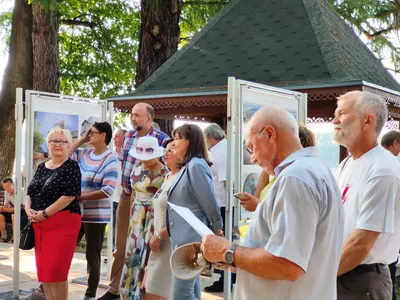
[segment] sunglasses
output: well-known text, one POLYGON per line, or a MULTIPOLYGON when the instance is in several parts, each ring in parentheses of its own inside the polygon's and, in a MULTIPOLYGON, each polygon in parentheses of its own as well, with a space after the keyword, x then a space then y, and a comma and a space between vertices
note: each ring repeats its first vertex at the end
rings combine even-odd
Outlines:
POLYGON ((137 153, 141 153, 145 152, 147 154, 153 154, 154 151, 156 151, 152 148, 148 148, 136 147, 136 151, 137 153))

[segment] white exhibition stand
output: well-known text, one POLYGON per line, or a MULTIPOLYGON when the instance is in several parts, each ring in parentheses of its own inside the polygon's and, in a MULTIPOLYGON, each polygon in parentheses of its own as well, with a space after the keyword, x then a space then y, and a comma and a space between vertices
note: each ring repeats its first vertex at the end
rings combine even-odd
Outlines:
MULTIPOLYGON (((242 208, 238 204, 233 194, 238 192, 249 191, 246 182, 248 182, 247 178, 254 178, 261 173, 261 168, 257 165, 252 165, 248 160, 247 153, 243 146, 244 144, 244 135, 246 124, 257 110, 266 105, 277 106, 287 110, 295 117, 297 121, 305 124, 307 111, 307 95, 302 93, 282 89, 246 81, 238 80, 233 77, 228 77, 227 117, 227 135, 228 145, 227 168, 227 182, 226 186, 227 198, 225 228, 225 237, 231 240, 232 234, 232 220, 233 216, 231 207, 235 207, 235 222, 242 219, 244 212, 242 208)), ((224 276, 224 300, 231 300, 231 280, 230 271, 226 270, 224 276)))
MULTIPOLYGON (((21 206, 24 202, 24 198, 26 194, 26 189, 34 174, 33 168, 34 164, 33 146, 34 142, 34 130, 37 134, 39 124, 40 125, 52 126, 42 129, 42 134, 44 138, 47 136, 48 131, 58 123, 73 127, 73 137, 79 138, 80 134, 86 130, 86 126, 91 126, 90 122, 99 121, 108 121, 113 127, 113 103, 101 100, 75 97, 27 90, 24 97, 23 89, 17 87, 16 94, 15 116, 16 124, 16 147, 15 180, 15 193, 16 197, 14 230, 14 257, 13 280, 13 295, 17 300, 19 296, 19 260, 20 220, 21 206), (25 132, 23 132, 24 112, 26 127, 25 132), (35 118, 39 118, 43 124, 35 122, 35 118), (23 168, 24 177, 20 173, 23 168), (68 125, 65 120, 68 119, 68 125)), ((108 258, 107 271, 108 277, 111 271, 112 251, 112 218, 108 226, 108 235, 107 256, 108 258)), ((113 145, 111 141, 109 149, 113 149, 113 145)))

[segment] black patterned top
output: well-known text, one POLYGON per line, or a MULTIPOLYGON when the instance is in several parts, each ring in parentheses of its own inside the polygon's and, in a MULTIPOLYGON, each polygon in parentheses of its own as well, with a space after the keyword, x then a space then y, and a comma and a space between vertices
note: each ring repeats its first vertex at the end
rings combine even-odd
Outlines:
MULTIPOLYGON (((81 190, 81 172, 78 163, 70 159, 68 159, 59 167, 55 169, 50 169, 46 168, 45 163, 41 163, 38 167, 36 172, 31 182, 28 187, 27 194, 31 199, 31 208, 37 211, 44 210, 52 204, 56 202, 61 196, 80 196, 81 190)), ((68 210, 72 213, 76 213, 80 214, 80 205, 76 197, 69 205, 61 210, 68 210)))

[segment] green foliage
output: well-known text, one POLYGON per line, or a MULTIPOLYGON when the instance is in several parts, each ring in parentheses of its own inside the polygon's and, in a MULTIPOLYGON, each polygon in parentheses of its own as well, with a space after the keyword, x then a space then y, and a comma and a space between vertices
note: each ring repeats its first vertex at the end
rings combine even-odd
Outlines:
MULTIPOLYGON (((43 152, 40 145, 44 142, 45 142, 45 138, 43 136, 39 131, 41 125, 40 122, 35 121, 34 133, 33 140, 33 151, 36 152, 43 152)), ((34 112, 34 118, 36 121, 37 116, 37 112, 34 112)))
POLYGON ((12 11, 12 10, 6 12, 0 13, 0 40, 4 45, 8 45, 3 49, 4 53, 2 54, 7 54, 8 52, 8 48, 10 44, 11 29, 12 11))
POLYGON ((180 47, 187 43, 193 36, 196 33, 208 22, 213 18, 215 14, 219 12, 230 0, 208 0, 192 1, 188 0, 182 2, 180 21, 180 38, 181 40, 180 47))
POLYGON ((114 115, 114 124, 113 122, 114 128, 119 129, 124 129, 126 128, 126 124, 129 119, 130 114, 126 112, 116 112, 114 115))
POLYGON ((136 61, 136 55, 138 47, 138 36, 140 25, 140 9, 129 1, 107 0, 92 0, 86 1, 72 0, 61 3, 59 7, 61 24, 60 29, 61 89, 63 93, 87 97, 98 97, 102 98, 114 95, 121 91, 126 92, 133 90, 134 84, 136 61))
POLYGON ((364 40, 374 53, 381 59, 386 59, 389 52, 390 58, 396 69, 400 69, 400 57, 399 38, 397 32, 400 22, 399 18, 400 12, 400 7, 398 1, 388 0, 329 0, 336 10, 353 28, 357 32, 362 36, 364 36, 364 40))

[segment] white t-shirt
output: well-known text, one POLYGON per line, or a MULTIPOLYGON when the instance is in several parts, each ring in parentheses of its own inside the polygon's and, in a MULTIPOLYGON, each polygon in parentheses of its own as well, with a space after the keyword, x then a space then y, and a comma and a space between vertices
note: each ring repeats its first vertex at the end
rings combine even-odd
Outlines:
POLYGON ((15 195, 16 194, 11 195, 7 192, 5 190, 4 195, 4 203, 3 207, 8 208, 12 208, 14 207, 15 195))
POLYGON ((378 237, 376 242, 369 254, 362 264, 369 264, 378 263, 389 264, 395 261, 398 255, 400 243, 400 163, 391 153, 380 146, 376 146, 356 160, 351 157, 343 161, 339 167, 336 175, 341 194, 343 204, 345 220, 344 242, 356 228, 373 231, 381 233, 378 237))
POLYGON ((220 141, 210 149, 213 159, 213 164, 211 167, 213 182, 214 187, 218 206, 221 207, 226 207, 226 189, 225 185, 227 174, 226 176, 227 162, 227 141, 228 140, 224 139, 220 141))
POLYGON ((277 177, 276 181, 257 208, 253 216, 243 246, 253 248, 262 248, 274 256, 284 258, 294 263, 303 269, 305 273, 295 282, 284 280, 268 280, 237 268, 235 300, 256 300, 260 299, 277 300, 337 300, 336 284, 337 280, 337 272, 340 259, 343 231, 343 212, 340 197, 340 193, 333 175, 329 169, 317 155, 315 147, 310 147, 296 151, 284 160, 275 170, 277 177))

